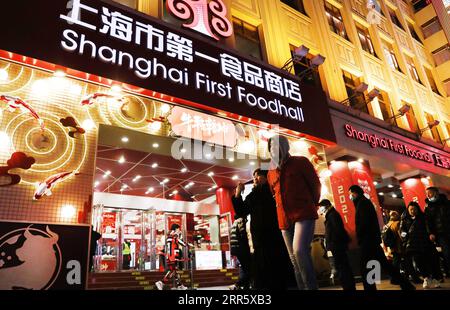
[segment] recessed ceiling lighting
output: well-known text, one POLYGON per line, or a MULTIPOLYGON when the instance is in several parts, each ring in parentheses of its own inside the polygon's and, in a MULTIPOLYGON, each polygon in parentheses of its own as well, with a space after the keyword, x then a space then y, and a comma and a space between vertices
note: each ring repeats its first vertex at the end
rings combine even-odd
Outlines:
POLYGON ((192 182, 191 182, 187 185, 192 186, 196 183, 192 182))
POLYGON ((379 193, 378 194, 378 195, 383 196, 385 195, 383 194, 385 193, 381 192, 379 193))
POLYGON ((150 193, 154 191, 154 188, 153 187, 149 187, 146 193, 150 193))
POLYGON ((168 180, 167 178, 163 180, 164 185, 165 184, 169 182, 169 178, 168 180))
POLYGON ((142 176, 138 175, 134 177, 136 178, 133 179, 133 183, 134 182, 138 181, 141 177, 142 176))
POLYGON ((157 143, 153 143, 152 147, 153 145, 153 148, 158 148, 159 146, 159 144, 157 143))
POLYGON ((171 197, 175 194, 169 194, 169 197, 171 197))
POLYGON ((398 196, 396 194, 392 194, 392 198, 397 198, 398 196))
POLYGON ((208 191, 212 191, 212 188, 208 188, 208 191))
POLYGON ((151 167, 153 168, 157 168, 158 167, 158 163, 153 163, 151 167))
POLYGON ((214 172, 209 172, 208 175, 210 177, 212 177, 214 174, 214 172))
POLYGON ((95 187, 96 187, 101 183, 99 181, 95 181, 94 186, 95 187))
POLYGON ((175 190, 171 193, 175 195, 176 194, 178 194, 178 190, 175 190))
POLYGON ((389 183, 388 188, 393 188, 394 187, 391 183, 390 185, 389 183))
POLYGON ((121 138, 121 140, 123 143, 127 143, 129 140, 129 138, 125 136, 121 138))
POLYGON ((187 172, 188 169, 185 167, 181 169, 182 174, 183 173, 187 172))
POLYGON ((377 183, 379 182, 375 181, 374 180, 373 185, 377 186, 379 184, 377 183))
POLYGON ((214 185, 213 184, 212 189, 215 189, 219 186, 215 185, 214 185))
POLYGON ((111 173, 112 172, 108 170, 108 172, 107 170, 103 176, 103 178, 104 178, 108 177, 111 173))
POLYGON ((240 176, 234 175, 232 178, 232 180, 237 180, 239 177, 240 176))
POLYGON ((122 164, 125 163, 125 157, 123 156, 121 156, 118 161, 118 163, 122 164))

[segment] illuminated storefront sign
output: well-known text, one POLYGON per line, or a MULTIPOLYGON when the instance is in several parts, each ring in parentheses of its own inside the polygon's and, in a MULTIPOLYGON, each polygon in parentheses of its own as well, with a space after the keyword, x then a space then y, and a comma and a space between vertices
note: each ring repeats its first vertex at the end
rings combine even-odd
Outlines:
POLYGON ((123 82, 193 102, 200 105, 236 114, 307 134, 329 141, 335 141, 325 95, 321 89, 308 85, 300 85, 298 78, 278 69, 239 55, 233 51, 187 32, 182 31, 149 16, 145 16, 109 1, 78 0, 68 1, 53 1, 51 6, 48 2, 19 0, 7 4, 8 15, 0 21, 1 49, 42 60, 69 68, 123 82), (15 20, 21 20, 21 27, 9 27, 15 20))
POLYGON ((438 167, 446 169, 450 169, 450 158, 444 155, 420 149, 411 145, 380 135, 364 130, 358 130, 349 124, 345 124, 345 135, 349 138, 369 144, 371 148, 380 148, 394 152, 398 154, 428 163, 433 164, 438 167))

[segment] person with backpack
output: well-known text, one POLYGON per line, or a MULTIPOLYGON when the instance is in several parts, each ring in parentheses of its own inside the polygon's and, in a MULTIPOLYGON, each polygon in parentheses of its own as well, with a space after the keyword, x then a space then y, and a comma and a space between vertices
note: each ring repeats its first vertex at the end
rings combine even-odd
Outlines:
POLYGON ((326 199, 319 202, 319 214, 325 218, 325 247, 327 251, 331 251, 336 272, 340 282, 344 290, 356 290, 354 278, 347 253, 348 245, 351 240, 345 229, 341 216, 332 205, 330 201, 326 199))
POLYGON ((421 210, 419 204, 416 202, 409 202, 406 216, 402 219, 400 229, 402 238, 405 243, 406 255, 410 257, 416 270, 418 271, 423 278, 423 288, 435 288, 440 287, 439 281, 438 281, 432 277, 432 266, 433 264, 431 250, 433 246, 429 239, 425 220, 425 216, 421 210))

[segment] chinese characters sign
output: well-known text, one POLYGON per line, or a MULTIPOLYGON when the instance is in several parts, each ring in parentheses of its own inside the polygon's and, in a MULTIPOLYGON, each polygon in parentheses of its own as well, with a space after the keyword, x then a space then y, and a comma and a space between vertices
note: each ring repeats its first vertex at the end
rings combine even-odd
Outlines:
MULTIPOLYGON (((108 1, 80 0, 66 1, 46 0, 29 1, 19 0, 5 5, 9 13, 0 22, 0 49, 35 58, 84 72, 108 78, 193 102, 201 106, 209 107, 290 129, 329 141, 335 141, 325 95, 321 90, 309 85, 301 85, 297 77, 213 43, 204 37, 179 29, 174 26, 108 1), (23 21, 21 27, 8 27, 17 20, 23 21)), ((220 1, 208 2, 208 11, 203 6, 204 14, 210 14, 210 18, 202 22, 211 26, 217 34, 222 35, 217 29, 224 31, 231 26, 224 21, 220 1)), ((181 4, 195 1, 172 1, 177 9, 181 4)))

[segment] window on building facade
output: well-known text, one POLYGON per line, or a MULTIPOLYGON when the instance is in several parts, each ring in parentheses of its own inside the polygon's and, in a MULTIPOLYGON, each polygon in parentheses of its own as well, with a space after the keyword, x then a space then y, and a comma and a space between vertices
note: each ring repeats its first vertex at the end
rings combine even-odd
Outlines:
POLYGON ((113 1, 124 5, 129 7, 133 9, 137 9, 137 1, 139 0, 113 0, 113 1))
POLYGON ((425 67, 424 66, 425 73, 426 71, 427 78, 430 84, 431 89, 437 94, 440 94, 437 87, 436 83, 432 74, 431 70, 425 67))
POLYGON ((420 130, 418 124, 417 119, 415 115, 414 108, 410 105, 402 101, 402 106, 406 104, 411 107, 410 108, 410 109, 405 115, 410 131, 416 133, 416 134, 420 134, 420 130))
POLYGON ((450 78, 448 79, 444 81, 443 80, 443 85, 446 93, 448 98, 449 96, 450 98, 450 78))
POLYGON ((340 10, 326 1, 325 2, 325 9, 327 18, 331 31, 346 39, 347 40, 349 40, 347 34, 343 20, 340 10))
POLYGON ((303 0, 282 0, 280 1, 286 4, 292 8, 300 12, 305 15, 307 15, 305 10, 303 0))
MULTIPOLYGON (((450 122, 445 122, 447 131, 447 135, 448 139, 450 139, 450 122)), ((450 140, 447 140, 447 144, 448 142, 450 145, 450 140)))
POLYGON ((380 91, 380 93, 378 97, 378 101, 379 105, 383 118, 383 120, 387 122, 396 126, 397 126, 397 122, 395 118, 393 118, 394 115, 391 103, 390 102, 389 97, 387 93, 383 91, 380 91))
POLYGON ((431 36, 441 30, 442 30, 442 27, 437 17, 435 17, 433 18, 421 26, 423 35, 425 39, 431 36))
POLYGON ((234 32, 236 44, 236 49, 242 53, 256 58, 261 60, 263 59, 261 45, 258 28, 243 21, 234 17, 233 18, 233 22, 234 32))
POLYGON ((415 0, 411 2, 413 6, 414 12, 416 13, 418 12, 429 5, 432 2, 429 0, 415 0))
POLYGON ((423 84, 420 79, 418 72, 413 59, 410 57, 406 55, 405 56, 407 67, 411 77, 417 82, 423 84))
MULTIPOLYGON (((441 137, 438 129, 439 125, 437 126, 435 126, 430 129, 433 140, 438 143, 442 143, 441 137)), ((428 124, 433 123, 435 120, 435 118, 430 114, 426 112, 425 111, 425 115, 427 123, 428 124)))
POLYGON ((385 41, 384 40, 382 45, 383 47, 383 51, 385 55, 387 61, 390 66, 393 70, 396 70, 401 72, 395 53, 393 46, 389 43, 385 41))
POLYGON ((372 41, 370 35, 369 30, 365 27, 357 23, 356 22, 356 27, 358 36, 362 46, 363 50, 371 54, 376 57, 377 57, 372 41))
POLYGON ((413 25, 409 22, 407 22, 408 26, 410 32, 412 37, 419 42, 422 43, 422 42, 415 29, 413 25))
POLYGON ((388 10, 391 20, 395 25, 404 30, 403 26, 398 18, 396 11, 395 11, 388 7, 388 10))
POLYGON ((438 66, 448 61, 450 61, 450 44, 447 44, 439 48, 432 52, 432 54, 436 64, 436 66, 438 66))
POLYGON ((350 99, 349 103, 352 108, 362 111, 368 114, 369 114, 369 112, 368 107, 366 103, 366 99, 364 94, 357 94, 355 90, 357 86, 361 84, 362 81, 358 78, 350 73, 343 71, 343 79, 345 84, 347 95, 350 99))

